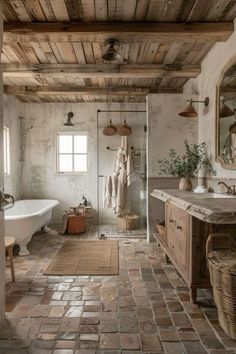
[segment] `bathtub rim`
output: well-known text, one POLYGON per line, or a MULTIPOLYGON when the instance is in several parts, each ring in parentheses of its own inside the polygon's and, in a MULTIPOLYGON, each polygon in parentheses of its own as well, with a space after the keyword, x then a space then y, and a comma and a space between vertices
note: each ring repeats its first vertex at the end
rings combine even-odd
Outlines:
POLYGON ((21 220, 31 218, 35 216, 41 216, 51 209, 52 209, 59 204, 59 202, 58 200, 50 199, 21 199, 17 201, 48 201, 52 203, 46 207, 45 207, 37 212, 32 213, 28 214, 15 215, 11 215, 7 216, 4 212, 4 221, 17 220, 21 220))

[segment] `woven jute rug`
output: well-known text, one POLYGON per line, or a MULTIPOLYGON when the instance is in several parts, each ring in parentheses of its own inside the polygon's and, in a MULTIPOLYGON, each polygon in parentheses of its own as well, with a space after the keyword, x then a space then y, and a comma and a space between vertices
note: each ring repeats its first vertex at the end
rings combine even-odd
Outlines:
POLYGON ((119 272, 119 257, 118 242, 113 240, 100 240, 96 241, 90 240, 67 240, 63 245, 56 255, 55 259, 50 264, 44 273, 46 275, 117 275, 119 272))

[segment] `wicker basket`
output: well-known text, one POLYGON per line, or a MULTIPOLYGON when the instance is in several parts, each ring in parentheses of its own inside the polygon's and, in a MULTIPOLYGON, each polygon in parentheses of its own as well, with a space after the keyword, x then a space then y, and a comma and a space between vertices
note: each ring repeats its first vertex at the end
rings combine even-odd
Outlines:
POLYGON ((229 234, 212 234, 208 237, 206 249, 209 267, 211 284, 213 289, 214 298, 218 311, 219 322, 225 333, 233 339, 236 340, 236 250, 232 240, 229 234))
POLYGON ((119 216, 118 217, 118 227, 123 230, 136 230, 140 228, 140 223, 139 225, 140 217, 139 215, 125 214, 127 215, 119 216))

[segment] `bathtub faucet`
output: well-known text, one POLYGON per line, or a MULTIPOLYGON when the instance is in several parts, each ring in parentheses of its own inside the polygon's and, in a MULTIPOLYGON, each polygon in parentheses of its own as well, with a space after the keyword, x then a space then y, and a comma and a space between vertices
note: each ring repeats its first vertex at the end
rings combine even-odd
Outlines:
POLYGON ((6 193, 4 193, 4 192, 0 190, 0 207, 1 211, 2 211, 9 208, 15 203, 13 195, 6 193), (9 200, 10 198, 10 202, 9 200))

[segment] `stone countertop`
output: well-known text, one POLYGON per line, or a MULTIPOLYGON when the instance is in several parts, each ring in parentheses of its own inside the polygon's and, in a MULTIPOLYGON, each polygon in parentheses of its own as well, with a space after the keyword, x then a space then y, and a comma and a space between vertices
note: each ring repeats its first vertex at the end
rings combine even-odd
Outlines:
POLYGON ((198 193, 183 191, 175 189, 161 189, 163 190, 154 189, 151 195, 156 198, 165 202, 170 202, 175 205, 185 210, 190 214, 195 217, 205 222, 217 224, 236 224, 236 198, 229 197, 223 198, 213 198, 213 193, 198 193))

